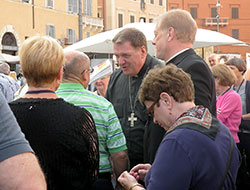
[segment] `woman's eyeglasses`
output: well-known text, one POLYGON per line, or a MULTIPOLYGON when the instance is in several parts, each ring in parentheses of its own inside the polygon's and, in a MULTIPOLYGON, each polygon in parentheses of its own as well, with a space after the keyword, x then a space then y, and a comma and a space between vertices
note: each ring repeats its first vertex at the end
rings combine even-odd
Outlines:
POLYGON ((159 99, 153 103, 146 111, 146 114, 151 117, 155 116, 154 115, 154 106, 158 103, 159 99))

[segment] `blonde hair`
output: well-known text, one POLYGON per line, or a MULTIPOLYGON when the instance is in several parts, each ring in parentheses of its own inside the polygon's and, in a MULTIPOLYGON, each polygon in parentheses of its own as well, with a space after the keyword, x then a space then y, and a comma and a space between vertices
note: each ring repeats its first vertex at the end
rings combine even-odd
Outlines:
POLYGON ((230 86, 234 84, 237 80, 237 79, 234 72, 232 71, 230 67, 224 64, 218 64, 214 66, 211 69, 212 73, 214 77, 214 78, 219 80, 218 83, 219 85, 224 86, 230 86))
POLYGON ((159 28, 162 30, 166 30, 170 28, 170 27, 174 28, 175 32, 176 32, 176 36, 179 41, 184 43, 189 42, 193 44, 195 39, 195 37, 197 30, 197 25, 195 21, 192 17, 190 13, 184 10, 176 9, 172 10, 171 10, 163 14, 158 18, 159 22, 159 28))
POLYGON ((62 48, 58 42, 54 39, 48 36, 33 36, 24 41, 19 51, 20 63, 22 68, 23 74, 26 79, 29 86, 40 87, 45 84, 49 84, 53 82, 56 78, 59 72, 65 61, 64 53, 62 48))
POLYGON ((141 86, 139 93, 139 99, 142 104, 146 101, 155 101, 159 100, 161 92, 165 92, 167 93, 171 96, 178 102, 180 103, 190 101, 194 101, 194 86, 190 76, 181 69, 176 66, 172 64, 168 64, 168 65, 162 68, 158 67, 151 69, 144 79, 141 86))

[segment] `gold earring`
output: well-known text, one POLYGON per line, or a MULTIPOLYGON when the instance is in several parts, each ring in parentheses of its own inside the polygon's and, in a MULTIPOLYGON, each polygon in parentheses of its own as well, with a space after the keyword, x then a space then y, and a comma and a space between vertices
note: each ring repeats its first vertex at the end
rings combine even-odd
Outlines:
POLYGON ((173 110, 169 109, 169 115, 172 115, 172 111, 173 110))

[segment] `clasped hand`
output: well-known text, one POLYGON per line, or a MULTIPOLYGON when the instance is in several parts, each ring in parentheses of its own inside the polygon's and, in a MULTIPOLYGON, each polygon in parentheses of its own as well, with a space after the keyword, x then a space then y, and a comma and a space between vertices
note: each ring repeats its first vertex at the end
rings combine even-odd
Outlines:
POLYGON ((118 181, 125 189, 129 189, 133 184, 137 183, 138 180, 140 180, 144 181, 145 177, 147 173, 151 167, 151 165, 149 164, 138 164, 131 169, 129 173, 126 171, 125 171, 119 176, 118 181))

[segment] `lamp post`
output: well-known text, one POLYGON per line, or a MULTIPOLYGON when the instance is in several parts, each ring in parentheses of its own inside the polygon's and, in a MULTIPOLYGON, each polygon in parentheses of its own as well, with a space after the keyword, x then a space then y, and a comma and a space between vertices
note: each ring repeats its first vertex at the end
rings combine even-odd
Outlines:
MULTIPOLYGON (((219 32, 219 28, 220 16, 220 9, 221 7, 220 0, 217 0, 217 5, 216 3, 217 10, 217 14, 216 18, 217 20, 217 32, 219 32)), ((217 54, 219 54, 219 48, 217 45, 216 50, 217 48, 217 54)))

